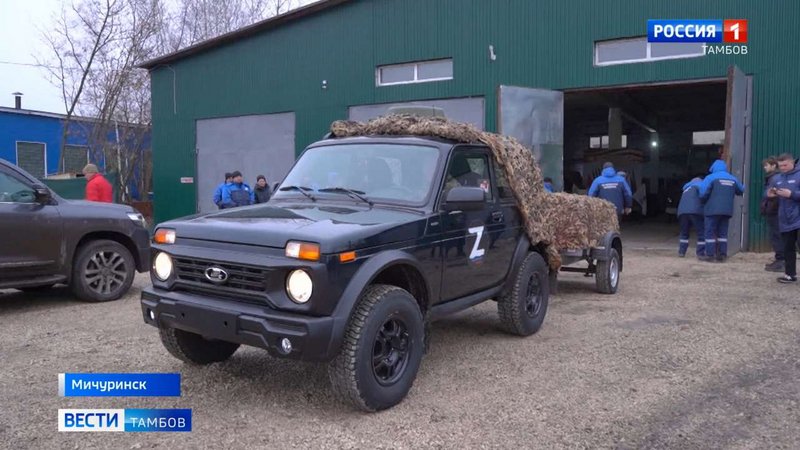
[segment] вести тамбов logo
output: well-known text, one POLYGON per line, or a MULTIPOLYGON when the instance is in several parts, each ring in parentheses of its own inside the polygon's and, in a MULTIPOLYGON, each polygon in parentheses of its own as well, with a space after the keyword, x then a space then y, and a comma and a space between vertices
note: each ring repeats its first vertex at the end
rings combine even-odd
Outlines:
POLYGON ((745 55, 749 52, 747 46, 748 38, 748 20, 742 19, 708 20, 704 19, 691 20, 678 20, 650 19, 648 23, 648 42, 655 44, 662 43, 702 43, 703 54, 710 55, 722 54, 729 55, 745 55))

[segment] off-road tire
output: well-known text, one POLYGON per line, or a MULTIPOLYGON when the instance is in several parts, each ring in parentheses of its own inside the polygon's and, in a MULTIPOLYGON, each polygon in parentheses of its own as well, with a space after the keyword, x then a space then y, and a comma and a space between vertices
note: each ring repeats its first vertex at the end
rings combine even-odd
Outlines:
POLYGON ((377 284, 367 287, 349 319, 345 332, 344 341, 338 355, 329 364, 328 371, 333 391, 338 398, 360 410, 371 412, 389 408, 401 402, 410 390, 416 377, 424 350, 425 328, 422 314, 414 297, 408 291, 394 286, 377 284), (389 323, 400 320, 406 328, 405 339, 407 352, 402 370, 398 370, 398 378, 389 384, 381 384, 378 373, 374 367, 374 354, 379 335, 389 323))
POLYGON ((612 294, 616 293, 619 285, 620 273, 620 261, 619 254, 616 249, 612 248, 610 250, 608 259, 604 261, 598 261, 596 268, 596 290, 601 293, 606 294, 612 294))
POLYGON ((216 340, 208 340, 197 334, 190 332, 169 327, 159 327, 159 332, 162 343, 169 353, 181 360, 188 363, 202 365, 225 361, 231 357, 239 347, 239 344, 216 340))
POLYGON ((514 276, 512 289, 498 299, 498 311, 502 327, 510 333, 522 336, 532 335, 540 329, 546 316, 549 298, 549 273, 547 264, 540 254, 530 251, 514 276), (530 297, 531 293, 539 298, 530 297))
POLYGON ((80 299, 89 302, 103 302, 116 300, 125 295, 132 285, 135 274, 135 265, 134 258, 126 247, 116 241, 108 240, 95 240, 82 245, 78 250, 73 262, 72 273, 72 278, 70 282, 70 287, 74 295, 80 299), (91 276, 88 271, 97 269, 89 269, 89 266, 98 267, 91 260, 101 254, 109 260, 115 255, 113 264, 120 263, 115 269, 122 279, 114 278, 113 282, 109 280, 109 286, 106 290, 101 286, 93 287, 87 278, 91 276))

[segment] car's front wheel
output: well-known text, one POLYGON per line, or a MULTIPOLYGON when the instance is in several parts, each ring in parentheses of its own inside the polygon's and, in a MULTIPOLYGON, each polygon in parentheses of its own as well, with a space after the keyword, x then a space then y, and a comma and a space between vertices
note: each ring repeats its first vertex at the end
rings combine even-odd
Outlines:
POLYGON ((73 293, 81 300, 93 302, 104 302, 118 299, 128 291, 133 281, 135 274, 135 267, 134 260, 129 250, 120 243, 109 240, 96 240, 83 245, 78 251, 73 264, 71 286, 73 293))
POLYGON ((375 411, 389 408, 401 402, 410 390, 416 377, 424 350, 425 331, 422 314, 416 301, 410 293, 398 287, 386 285, 372 285, 366 289, 348 322, 343 344, 338 355, 329 365, 329 375, 333 389, 339 398, 364 411, 375 411))

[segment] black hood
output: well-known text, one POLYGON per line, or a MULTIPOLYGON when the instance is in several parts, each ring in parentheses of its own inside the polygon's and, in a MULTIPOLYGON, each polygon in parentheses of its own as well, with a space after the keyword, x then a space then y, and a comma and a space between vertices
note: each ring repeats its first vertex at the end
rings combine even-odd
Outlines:
POLYGON ((171 221, 160 226, 175 229, 178 239, 198 239, 279 248, 284 248, 288 241, 295 240, 320 243, 322 253, 326 254, 412 240, 424 234, 425 226, 424 213, 408 210, 376 206, 370 208, 357 206, 318 202, 312 203, 288 204, 280 207, 273 204, 267 204, 233 209, 171 221))

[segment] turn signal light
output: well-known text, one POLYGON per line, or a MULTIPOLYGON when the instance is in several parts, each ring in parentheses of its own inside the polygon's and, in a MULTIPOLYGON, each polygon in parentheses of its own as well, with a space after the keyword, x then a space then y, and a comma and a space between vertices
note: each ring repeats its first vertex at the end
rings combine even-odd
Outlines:
POLYGON ((154 235, 154 242, 158 244, 174 244, 176 236, 175 230, 162 228, 157 230, 154 235))
POLYGON ((347 252, 341 253, 339 255, 339 260, 341 263, 345 263, 353 261, 356 259, 356 255, 355 251, 349 251, 351 252, 347 252))
POLYGON ((319 261, 320 257, 320 249, 319 245, 320 244, 294 241, 287 242, 285 255, 288 257, 311 261, 319 261))

